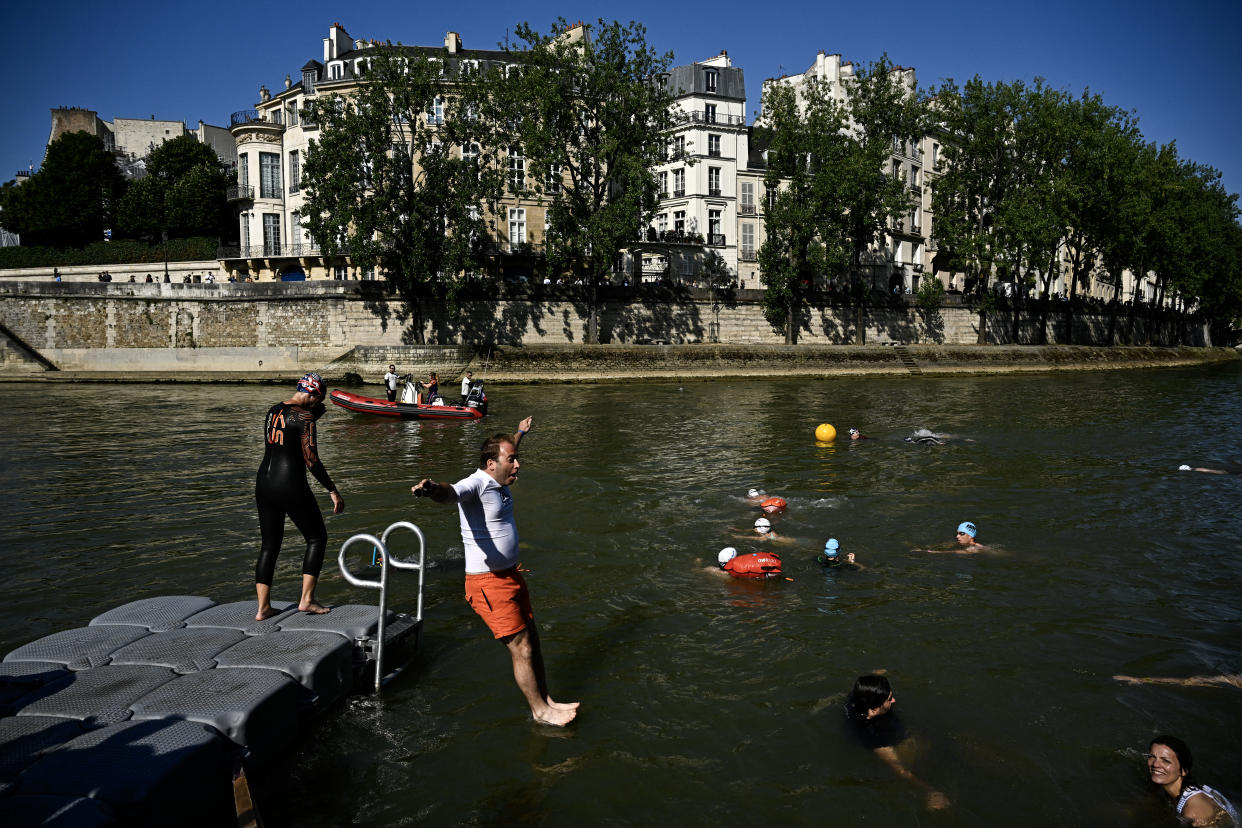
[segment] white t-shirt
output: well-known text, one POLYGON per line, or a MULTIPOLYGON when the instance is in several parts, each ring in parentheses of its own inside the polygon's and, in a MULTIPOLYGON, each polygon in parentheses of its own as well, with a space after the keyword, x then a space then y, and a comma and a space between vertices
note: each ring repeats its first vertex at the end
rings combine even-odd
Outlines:
POLYGON ((469 394, 471 385, 471 379, 463 377, 461 384, 461 392, 462 396, 466 396, 469 394))
POLYGON ((397 382, 399 378, 398 374, 391 372, 387 372, 384 376, 385 383, 388 390, 396 390, 397 386, 397 382))
POLYGON ((518 533, 514 516, 512 496, 508 487, 500 485, 485 470, 477 469, 469 476, 452 485, 457 496, 461 530, 465 556, 465 573, 476 574, 507 569, 518 564, 518 533))

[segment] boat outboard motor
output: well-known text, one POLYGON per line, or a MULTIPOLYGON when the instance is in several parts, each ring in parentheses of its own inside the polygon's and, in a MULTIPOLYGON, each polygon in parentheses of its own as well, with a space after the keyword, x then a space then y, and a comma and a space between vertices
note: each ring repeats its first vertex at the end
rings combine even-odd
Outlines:
POLYGON ((416 404, 418 400, 418 393, 411 374, 404 375, 404 386, 400 397, 399 402, 406 404, 416 404))
POLYGON ((467 397, 465 405, 470 408, 477 408, 482 414, 486 415, 487 411, 487 398, 484 389, 484 385, 482 380, 478 380, 473 383, 467 397))

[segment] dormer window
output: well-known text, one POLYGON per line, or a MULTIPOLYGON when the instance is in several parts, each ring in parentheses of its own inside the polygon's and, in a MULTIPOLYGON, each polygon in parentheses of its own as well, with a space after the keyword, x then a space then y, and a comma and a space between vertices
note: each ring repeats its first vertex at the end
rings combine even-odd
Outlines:
POLYGON ((315 86, 317 78, 317 72, 313 69, 307 69, 302 72, 302 84, 304 92, 308 94, 313 94, 315 90, 315 86))
POLYGON ((705 71, 705 88, 706 92, 713 93, 717 92, 718 75, 718 71, 714 69, 709 69, 705 71))
POLYGON ((342 64, 338 62, 335 62, 329 65, 329 76, 331 80, 338 80, 342 79, 344 73, 342 64))

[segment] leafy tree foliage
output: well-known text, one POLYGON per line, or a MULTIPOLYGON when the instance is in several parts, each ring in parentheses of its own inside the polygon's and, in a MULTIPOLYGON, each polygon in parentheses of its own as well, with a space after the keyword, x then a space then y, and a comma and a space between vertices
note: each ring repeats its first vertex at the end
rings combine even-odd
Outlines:
POLYGON ((301 173, 306 200, 304 225, 327 255, 348 253, 359 267, 381 269, 416 315, 416 337, 423 337, 419 300, 430 292, 456 302, 463 273, 484 266, 488 233, 482 208, 493 207, 501 194, 502 172, 490 147, 480 145, 479 135, 484 131, 475 111, 461 101, 461 87, 443 74, 441 61, 429 61, 425 54, 390 44, 376 48, 370 60, 366 80, 349 99, 322 97, 309 103, 304 118, 319 125, 319 140, 311 144, 301 173))
POLYGON ((521 48, 513 54, 520 71, 492 73, 473 86, 471 94, 489 129, 488 142, 505 150, 504 165, 520 155, 528 166, 526 176, 514 175, 509 182, 511 194, 532 200, 546 209, 547 231, 544 241, 549 269, 575 274, 590 287, 587 342, 598 342, 598 286, 606 281, 622 250, 631 246, 657 205, 656 166, 665 161, 667 131, 672 127, 671 94, 661 80, 672 60, 672 53, 656 54, 646 42, 646 31, 640 24, 598 21, 598 26, 571 28, 561 18, 546 35, 523 23, 515 31, 521 48))
POLYGON ((214 150, 190 136, 180 136, 155 147, 146 159, 147 176, 131 183, 118 209, 118 231, 121 236, 160 241, 164 234, 173 239, 201 236, 230 237, 236 234, 235 221, 226 196, 229 179, 214 150))
POLYGON ((125 180, 100 139, 84 131, 62 135, 50 144, 41 169, 22 185, 6 184, 0 192, 0 206, 5 228, 21 235, 24 244, 79 248, 103 238, 104 230, 112 227, 118 202, 125 190, 125 180))

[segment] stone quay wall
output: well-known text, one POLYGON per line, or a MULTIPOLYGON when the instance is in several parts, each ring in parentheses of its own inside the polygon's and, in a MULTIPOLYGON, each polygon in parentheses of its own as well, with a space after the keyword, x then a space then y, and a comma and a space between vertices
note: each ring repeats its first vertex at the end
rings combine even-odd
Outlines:
MULTIPOLYGON (((396 361, 405 371, 448 362, 461 367, 502 351, 511 362, 525 348, 533 355, 542 346, 580 346, 585 338, 589 309, 585 298, 571 292, 545 293, 537 289, 498 300, 464 302, 454 315, 442 304, 426 302, 420 310, 423 339, 433 349, 418 357, 416 322, 405 305, 385 292, 383 283, 149 284, 29 281, 0 279, 0 324, 19 350, 34 352, 65 372, 196 372, 247 374, 287 373, 332 365, 341 372, 365 375, 396 361)), ((757 292, 744 291, 726 303, 693 291, 650 290, 602 295, 598 359, 617 364, 640 364, 647 358, 667 361, 659 349, 643 351, 628 346, 682 345, 700 349, 696 358, 678 358, 683 367, 696 362, 706 370, 719 370, 722 359, 744 368, 748 354, 783 345, 783 334, 764 319, 757 292)), ((952 302, 932 313, 897 303, 862 310, 868 345, 974 346, 978 336, 979 313, 952 302)), ((799 349, 820 354, 853 342, 859 311, 852 307, 811 307, 801 318, 797 347, 781 351, 796 363, 799 349)), ((1154 345, 1207 344, 1207 330, 1165 321, 1149 332, 1154 345)), ((1110 319, 1104 315, 1075 315, 1074 345, 1106 345, 1110 319)), ((1012 315, 1004 311, 988 318, 990 342, 1012 345, 1012 315)), ((1147 319, 1118 317, 1114 336, 1148 340, 1147 319)), ((1039 319, 1020 318, 1018 345, 1037 341, 1039 319)), ((1048 317, 1048 343, 1064 342, 1065 314, 1048 317)))

